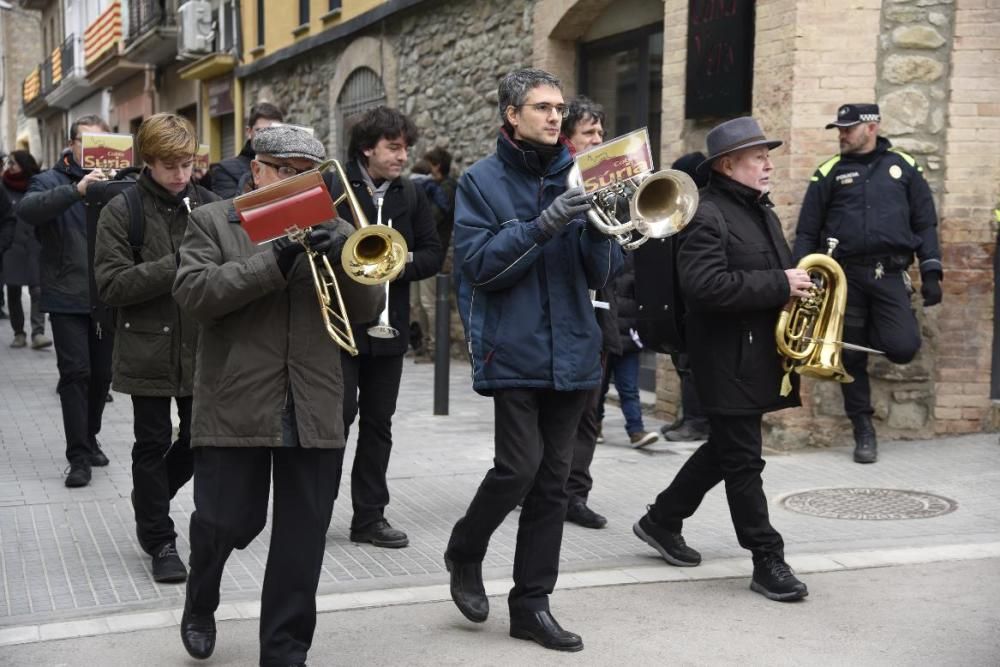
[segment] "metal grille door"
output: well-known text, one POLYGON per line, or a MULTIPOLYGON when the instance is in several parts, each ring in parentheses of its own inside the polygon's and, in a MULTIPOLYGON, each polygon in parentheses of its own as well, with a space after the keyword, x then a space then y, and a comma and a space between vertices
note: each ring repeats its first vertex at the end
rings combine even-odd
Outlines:
POLYGON ((361 67, 354 71, 347 79, 337 101, 337 110, 339 133, 339 146, 342 157, 346 158, 346 151, 351 130, 363 112, 386 103, 386 98, 384 86, 378 74, 369 68, 361 67))

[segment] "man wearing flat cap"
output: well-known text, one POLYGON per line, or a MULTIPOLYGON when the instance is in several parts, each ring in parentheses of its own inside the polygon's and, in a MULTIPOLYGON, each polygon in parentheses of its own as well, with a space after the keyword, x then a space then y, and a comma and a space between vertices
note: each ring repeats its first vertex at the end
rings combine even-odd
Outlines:
POLYGON ((754 565, 751 589, 773 600, 787 601, 805 598, 808 590, 785 563, 783 538, 770 524, 767 499, 762 488, 762 414, 799 404, 797 378, 792 376, 793 389, 786 397, 781 395, 783 368, 774 343, 774 327, 780 311, 790 299, 808 295, 811 284, 808 274, 795 266, 768 196, 773 168, 768 152, 783 142, 767 139, 755 119, 745 116, 715 126, 707 136, 707 157, 698 168, 710 175, 692 222, 680 233, 677 271, 686 309, 685 327, 689 358, 698 395, 710 426, 710 437, 685 463, 669 486, 661 492, 633 528, 636 535, 659 552, 668 563, 677 566, 696 566, 702 561, 699 553, 684 543, 682 522, 693 515, 708 490, 723 481, 733 523, 740 546, 751 551, 754 565))
MULTIPOLYGON (((212 654, 216 637, 215 619, 224 565, 233 549, 244 549, 265 527, 272 475, 274 500, 271 541, 263 582, 260 625, 260 665, 304 664, 316 623, 315 596, 337 485, 345 443, 342 413, 343 383, 339 349, 326 332, 303 245, 285 238, 256 246, 242 227, 231 199, 196 208, 179 251, 179 265, 172 292, 179 305, 202 324, 195 375, 191 445, 194 453, 194 504, 190 525, 191 558, 180 636, 189 655, 203 660, 212 654)), ((253 141, 252 182, 256 189, 316 167, 325 157, 324 145, 299 128, 281 126, 259 130, 253 141)), ((311 248, 332 260, 350 319, 363 322, 375 318, 384 304, 384 287, 358 285, 340 269, 339 252, 353 227, 340 219, 313 227, 307 239, 311 248)))
MULTIPOLYGON (((915 159, 878 136, 879 108, 874 104, 846 104, 839 107, 836 120, 825 127, 838 129, 840 153, 821 163, 812 177, 800 212, 793 254, 795 260, 825 247, 827 238, 839 239, 835 254, 847 278, 847 303, 844 321, 844 341, 883 350, 889 360, 900 365, 912 361, 921 345, 920 330, 911 303, 912 287, 907 269, 917 255, 922 282, 921 291, 925 308, 941 302, 943 269, 937 231, 937 219, 932 193, 915 159)), ((874 430, 866 352, 843 350, 843 365, 855 381, 841 385, 845 411, 852 423, 855 443, 854 461, 869 464, 877 460, 877 442, 874 430)))

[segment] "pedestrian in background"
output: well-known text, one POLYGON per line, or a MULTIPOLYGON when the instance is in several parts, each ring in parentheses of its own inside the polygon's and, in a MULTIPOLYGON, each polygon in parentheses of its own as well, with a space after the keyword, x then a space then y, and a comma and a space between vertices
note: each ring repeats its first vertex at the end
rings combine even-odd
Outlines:
POLYGON ((788 601, 806 597, 808 590, 785 563, 783 537, 771 526, 761 475, 763 469, 761 424, 763 413, 800 405, 797 374, 792 374, 790 392, 782 394, 783 365, 774 343, 774 324, 782 307, 791 299, 808 296, 813 286, 807 272, 793 267, 791 254, 769 197, 773 167, 768 152, 783 142, 767 139, 755 119, 745 116, 716 125, 707 135, 707 156, 700 169, 711 169, 709 185, 701 191, 698 209, 690 224, 680 234, 678 273, 687 311, 685 321, 686 337, 699 396, 711 423, 711 437, 691 455, 632 530, 673 566, 697 566, 702 555, 687 545, 682 535, 682 524, 695 513, 707 493, 720 482, 724 482, 732 523, 740 545, 751 552, 754 566, 750 588, 773 600, 788 601))
POLYGON ((224 159, 220 162, 211 166, 208 176, 211 189, 220 197, 224 199, 232 198, 244 193, 247 189, 246 182, 251 171, 250 163, 256 157, 251 143, 259 130, 284 121, 284 115, 278 107, 268 102, 261 102, 252 106, 246 122, 246 139, 243 147, 237 156, 224 159))
MULTIPOLYGON (((708 418, 701 409, 690 365, 690 360, 686 350, 674 348, 670 353, 672 362, 679 379, 681 392, 681 410, 680 417, 672 423, 661 427, 661 433, 665 440, 674 442, 691 441, 705 441, 710 435, 708 418)), ((671 164, 671 168, 685 173, 690 176, 700 190, 708 184, 707 171, 697 170, 697 166, 705 161, 705 155, 698 151, 681 156, 671 164)))
POLYGON ((110 127, 101 116, 89 115, 76 119, 70 126, 69 145, 54 167, 33 177, 25 195, 15 210, 21 219, 33 226, 42 246, 41 263, 41 311, 49 312, 59 372, 58 384, 69 466, 65 482, 66 487, 81 487, 90 484, 92 466, 106 466, 108 461, 97 440, 111 379, 113 332, 105 329, 92 316, 90 286, 91 258, 88 245, 85 198, 88 185, 107 178, 100 168, 86 172, 80 167, 83 133, 108 133, 110 127))
MULTIPOLYGON (((811 252, 827 252, 827 238, 839 239, 833 255, 844 268, 847 285, 847 303, 844 318, 843 341, 883 350, 888 360, 897 364, 908 364, 921 348, 920 328, 911 303, 912 288, 907 270, 917 254, 924 308, 936 305, 942 301, 943 268, 937 228, 938 223, 932 192, 915 159, 878 135, 880 116, 877 104, 844 104, 838 109, 837 118, 825 127, 838 130, 840 153, 821 164, 812 177, 799 215, 793 257, 797 261, 811 252)), ((843 365, 854 381, 840 384, 845 412, 852 424, 855 443, 854 462, 873 463, 878 459, 866 352, 843 349, 843 365)))
MULTIPOLYGON (((364 113, 351 130, 346 174, 356 199, 371 223, 391 224, 405 239, 409 253, 405 269, 389 285, 388 321, 397 334, 390 338, 374 337, 367 332, 379 319, 353 325, 359 355, 341 352, 344 381, 344 436, 358 417, 358 438, 351 478, 353 513, 350 531, 350 540, 387 548, 402 548, 409 544, 407 533, 392 526, 384 516, 390 497, 386 476, 392 447, 392 418, 395 412, 408 336, 403 335, 410 322, 410 283, 436 275, 444 256, 435 229, 431 208, 422 189, 400 174, 408 161, 409 147, 418 139, 418 129, 406 115, 395 109, 379 106, 364 113)), ((341 218, 350 219, 351 214, 345 201, 340 208, 341 218)), ((338 181, 333 187, 335 199, 340 194, 341 185, 338 181)), ((331 483, 339 485, 339 477, 331 483)))
POLYGON ((184 582, 188 573, 176 550, 176 533, 170 515, 170 501, 192 475, 193 461, 190 445, 193 378, 198 335, 198 324, 179 309, 171 294, 177 268, 178 249, 187 229, 189 210, 218 199, 216 195, 191 183, 191 172, 198 138, 190 122, 174 114, 160 113, 143 120, 135 136, 135 148, 145 164, 136 186, 112 199, 102 210, 97 228, 95 252, 95 278, 101 300, 118 309, 113 362, 113 389, 132 396, 134 441, 132 449, 132 502, 139 544, 152 558, 152 575, 156 582, 184 582), (141 217, 142 240, 138 250, 133 245, 130 197, 141 217), (179 425, 177 439, 173 440, 171 401, 176 402, 179 425))
MULTIPOLYGON (((343 380, 337 344, 327 334, 317 303, 312 270, 302 244, 283 237, 264 245, 252 243, 230 199, 197 207, 189 218, 173 292, 181 308, 201 323, 192 424, 194 508, 190 524, 191 559, 180 632, 185 649, 193 658, 208 659, 216 644, 216 616, 225 564, 234 549, 245 549, 269 523, 268 507, 273 478, 273 509, 270 544, 263 579, 259 622, 260 665, 294 665, 306 663, 316 624, 316 594, 344 451, 343 380)), ((254 137, 253 184, 260 189, 315 167, 325 159, 324 145, 301 129, 286 126, 263 129, 254 137)), ((341 268, 340 251, 353 227, 341 219, 313 227, 307 238, 312 251, 327 257, 336 272, 348 316, 365 321, 375 318, 383 302, 383 286, 364 286, 349 278, 341 268)))
POLYGON ((45 315, 41 310, 40 265, 41 245, 37 239, 34 228, 16 215, 15 208, 27 191, 30 179, 39 174, 40 170, 33 156, 28 151, 16 150, 8 155, 2 175, 2 189, 10 204, 3 222, 4 230, 0 239, 0 252, 3 256, 2 273, 14 336, 11 348, 22 348, 28 346, 25 328, 25 314, 22 302, 22 287, 27 287, 30 299, 31 348, 38 349, 50 347, 53 343, 45 334, 45 315))

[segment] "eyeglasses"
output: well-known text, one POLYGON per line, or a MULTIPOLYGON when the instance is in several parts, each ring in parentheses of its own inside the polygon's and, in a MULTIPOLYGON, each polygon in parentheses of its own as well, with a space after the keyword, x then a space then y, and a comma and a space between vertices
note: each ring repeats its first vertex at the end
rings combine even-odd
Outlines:
POLYGON ((301 170, 297 168, 287 165, 282 165, 258 159, 256 160, 260 163, 266 165, 276 170, 277 174, 281 177, 286 178, 294 176, 309 170, 305 169, 301 170))
POLYGON ((529 107, 543 115, 548 116, 554 110, 563 118, 567 118, 569 111, 568 106, 562 104, 558 105, 555 105, 545 102, 519 105, 519 107, 529 107))

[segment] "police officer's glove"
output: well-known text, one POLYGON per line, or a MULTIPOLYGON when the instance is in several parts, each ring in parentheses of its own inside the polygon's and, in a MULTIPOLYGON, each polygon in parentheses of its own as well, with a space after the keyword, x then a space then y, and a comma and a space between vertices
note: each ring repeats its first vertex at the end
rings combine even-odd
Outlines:
POLYGON ((931 271, 922 275, 922 282, 921 291, 924 307, 933 306, 939 304, 942 300, 942 293, 941 282, 942 276, 940 272, 936 271, 931 271))
POLYGON ((591 207, 589 195, 585 194, 582 187, 575 187, 567 190, 556 198, 550 206, 543 211, 537 220, 539 226, 546 235, 551 238, 560 235, 570 220, 588 211, 591 207))
POLYGON ((282 237, 272 241, 272 251, 274 252, 277 264, 283 276, 287 278, 288 274, 292 267, 297 256, 304 251, 304 247, 301 243, 293 241, 286 237, 282 237))

